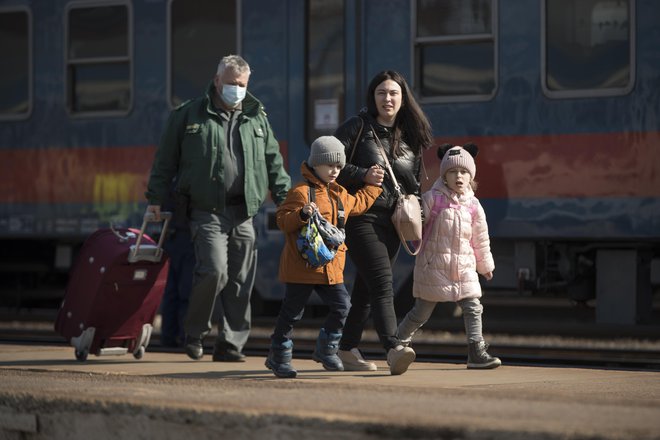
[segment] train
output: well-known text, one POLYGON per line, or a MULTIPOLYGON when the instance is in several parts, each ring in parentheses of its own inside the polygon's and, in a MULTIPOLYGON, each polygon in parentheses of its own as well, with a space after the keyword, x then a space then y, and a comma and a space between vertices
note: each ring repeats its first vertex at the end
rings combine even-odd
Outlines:
MULTIPOLYGON (((264 103, 293 182, 315 136, 328 134, 363 107, 368 79, 383 69, 397 70, 405 76, 432 125, 436 144, 473 142, 480 147, 477 163, 478 196, 486 211, 497 268, 488 288, 537 293, 560 291, 579 302, 593 299, 601 288, 616 306, 633 307, 633 322, 650 299, 649 286, 658 285, 660 238, 660 61, 658 54, 660 4, 654 0, 477 0, 48 0, 0 0, 0 169, 0 276, 5 304, 16 291, 36 292, 64 282, 82 240, 99 227, 139 225, 146 205, 144 191, 153 159, 168 113, 183 101, 202 94, 223 54, 240 53, 253 67, 249 90, 264 103), (613 272, 632 283, 632 301, 606 289, 613 272)), ((274 221, 275 205, 269 200, 255 219, 259 245, 259 263, 254 298, 261 305, 282 299, 284 289, 277 281, 277 267, 283 239, 274 221)), ((409 296, 414 259, 401 252, 394 275, 397 297, 409 296)), ((424 153, 423 190, 438 177, 438 160, 433 147, 424 153)))

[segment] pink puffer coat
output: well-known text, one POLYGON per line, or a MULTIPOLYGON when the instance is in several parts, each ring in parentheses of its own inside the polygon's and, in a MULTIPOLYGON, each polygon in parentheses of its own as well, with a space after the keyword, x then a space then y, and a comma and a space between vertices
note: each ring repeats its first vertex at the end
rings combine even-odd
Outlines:
POLYGON ((450 206, 440 210, 429 231, 425 224, 425 237, 422 251, 417 255, 414 271, 413 295, 429 301, 440 302, 456 301, 467 298, 479 298, 482 294, 478 275, 494 271, 494 262, 490 249, 490 243, 485 213, 477 198, 471 190, 467 194, 460 197, 446 187, 439 178, 430 190, 423 194, 422 201, 425 219, 430 219, 436 197, 442 195, 450 206))

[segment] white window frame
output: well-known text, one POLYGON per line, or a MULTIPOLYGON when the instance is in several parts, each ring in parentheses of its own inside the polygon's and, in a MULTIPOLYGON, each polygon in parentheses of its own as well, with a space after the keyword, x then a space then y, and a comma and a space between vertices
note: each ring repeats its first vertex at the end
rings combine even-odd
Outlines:
POLYGON ((64 13, 64 41, 63 54, 64 60, 63 64, 64 70, 63 78, 64 96, 64 102, 66 110, 69 116, 73 118, 106 117, 126 116, 133 110, 135 97, 134 76, 134 50, 133 9, 131 1, 121 0, 107 1, 80 1, 72 2, 66 5, 64 13), (79 60, 69 58, 69 14, 72 9, 89 9, 107 6, 124 6, 127 10, 128 29, 127 48, 127 55, 119 57, 103 57, 87 58, 79 60), (130 95, 129 104, 126 110, 94 111, 75 111, 72 109, 69 101, 70 97, 68 69, 71 64, 93 64, 101 62, 122 62, 127 60, 129 64, 129 91, 130 95))
POLYGON ((468 34, 448 36, 422 37, 417 37, 417 0, 411 1, 411 39, 412 45, 411 52, 411 70, 413 74, 413 87, 418 98, 421 103, 435 103, 466 102, 487 101, 492 100, 497 94, 499 87, 499 56, 498 43, 499 39, 498 16, 498 0, 491 0, 491 25, 492 33, 488 34, 468 34), (475 42, 485 40, 492 40, 493 44, 493 64, 494 76, 493 80, 494 84, 492 92, 487 94, 475 94, 443 96, 423 96, 417 83, 419 77, 418 67, 416 63, 416 50, 418 46, 430 43, 457 42, 475 42))
POLYGON ((541 0, 541 13, 540 50, 541 55, 540 80, 543 94, 547 97, 552 99, 583 98, 605 97, 627 95, 634 89, 636 74, 636 39, 635 0, 629 0, 630 8, 630 57, 629 61, 630 67, 630 75, 629 82, 625 87, 617 88, 599 88, 564 90, 551 90, 547 85, 547 64, 546 60, 547 54, 547 22, 546 5, 549 0, 541 0))
POLYGON ((34 92, 34 75, 33 60, 34 56, 33 41, 33 21, 32 12, 30 8, 26 6, 19 6, 15 7, 0 7, 0 14, 5 13, 26 12, 28 20, 28 36, 27 34, 28 43, 28 108, 25 113, 5 114, 0 114, 0 121, 8 121, 25 120, 30 118, 33 112, 34 92))

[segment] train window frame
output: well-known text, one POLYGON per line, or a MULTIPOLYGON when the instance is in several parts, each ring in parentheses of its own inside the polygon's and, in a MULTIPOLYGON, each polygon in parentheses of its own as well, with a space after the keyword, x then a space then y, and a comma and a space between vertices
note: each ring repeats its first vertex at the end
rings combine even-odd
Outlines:
POLYGON ((493 100, 499 91, 499 33, 498 18, 499 4, 498 0, 491 0, 491 33, 458 34, 418 37, 417 14, 417 6, 418 0, 413 0, 411 4, 411 38, 412 46, 410 62, 413 80, 413 89, 421 104, 467 102, 483 102, 493 100), (493 50, 493 87, 491 93, 481 94, 439 95, 427 96, 422 94, 420 78, 423 72, 419 55, 423 46, 430 46, 434 45, 488 42, 492 42, 493 50))
POLYGON ((628 95, 634 89, 636 76, 636 4, 636 0, 628 0, 630 5, 629 28, 629 60, 630 72, 628 84, 626 86, 617 88, 588 88, 565 90, 553 90, 548 87, 547 81, 548 77, 547 54, 548 39, 547 18, 547 6, 548 0, 541 0, 541 9, 540 52, 541 56, 540 61, 540 78, 542 93, 547 97, 552 99, 593 98, 628 95))
POLYGON ((64 45, 63 49, 64 65, 64 101, 67 114, 72 118, 89 118, 125 116, 131 113, 134 107, 135 90, 134 69, 134 18, 132 2, 127 0, 107 0, 105 1, 75 1, 67 4, 64 11, 64 45), (70 11, 77 9, 90 9, 110 6, 125 6, 127 14, 127 47, 125 56, 118 56, 84 57, 73 59, 69 57, 69 39, 70 11), (70 76, 70 66, 75 65, 87 65, 92 66, 106 64, 118 64, 121 63, 128 63, 128 82, 129 100, 127 109, 91 111, 87 110, 77 111, 72 108, 73 85, 70 76))
POLYGON ((7 13, 25 12, 27 17, 27 39, 28 51, 27 74, 28 79, 27 84, 27 111, 20 113, 0 113, 0 121, 16 121, 29 119, 32 115, 34 104, 34 44, 33 39, 34 35, 33 26, 33 17, 31 8, 27 6, 11 6, 7 7, 0 7, 0 14, 7 13))
MULTIPOLYGON (((174 98, 173 89, 173 56, 172 52, 173 48, 173 31, 172 8, 173 3, 180 0, 168 0, 166 12, 167 16, 166 20, 167 24, 166 35, 166 97, 168 109, 172 110, 180 105, 173 102, 174 98)), ((234 0, 235 6, 235 25, 236 29, 235 42, 235 48, 231 53, 241 54, 242 46, 241 42, 242 30, 242 6, 243 2, 239 0, 234 0)), ((201 88, 195 96, 191 96, 186 99, 192 99, 202 94, 204 90, 201 88)), ((209 74, 208 84, 216 73, 212 70, 209 74)), ((222 54, 219 54, 215 67, 219 64, 222 54)), ((182 102, 187 101, 184 98, 182 102)))

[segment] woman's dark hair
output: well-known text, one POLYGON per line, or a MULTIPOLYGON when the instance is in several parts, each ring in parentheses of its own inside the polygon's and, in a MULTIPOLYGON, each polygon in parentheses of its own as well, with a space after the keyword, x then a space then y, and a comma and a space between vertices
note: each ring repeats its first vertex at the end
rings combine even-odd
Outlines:
POLYGON ((416 155, 420 154, 422 149, 430 148, 433 144, 433 136, 430 123, 418 104, 404 77, 400 73, 390 70, 385 70, 375 75, 369 84, 367 92, 367 110, 375 119, 378 115, 378 110, 375 101, 375 91, 379 84, 386 80, 391 80, 397 83, 401 87, 402 93, 402 100, 401 107, 395 118, 392 142, 392 152, 394 157, 398 156, 400 152, 400 143, 402 136, 405 136, 405 140, 416 155))

